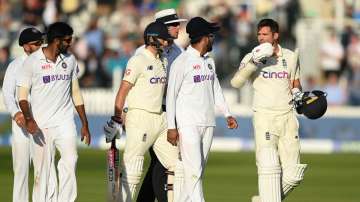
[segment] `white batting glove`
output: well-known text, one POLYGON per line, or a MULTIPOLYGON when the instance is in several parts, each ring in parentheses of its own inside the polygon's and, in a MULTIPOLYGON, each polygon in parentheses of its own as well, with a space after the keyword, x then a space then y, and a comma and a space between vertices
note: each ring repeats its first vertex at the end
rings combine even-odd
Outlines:
POLYGON ((298 88, 294 88, 291 90, 293 99, 292 100, 294 103, 296 107, 302 104, 304 93, 298 88))
POLYGON ((108 122, 104 125, 104 130, 106 141, 107 143, 111 142, 114 138, 119 139, 123 131, 123 128, 121 123, 117 121, 116 121, 112 116, 108 122))
POLYGON ((272 56, 274 52, 274 49, 271 43, 266 43, 268 42, 264 43, 263 43, 255 47, 252 51, 252 59, 255 64, 258 63, 265 63, 265 62, 267 58, 272 56))

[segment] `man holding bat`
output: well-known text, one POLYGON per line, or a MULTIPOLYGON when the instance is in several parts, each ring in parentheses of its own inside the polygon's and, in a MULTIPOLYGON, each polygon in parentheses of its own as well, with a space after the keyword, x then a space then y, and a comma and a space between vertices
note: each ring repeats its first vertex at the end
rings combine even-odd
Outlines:
POLYGON ((128 106, 128 111, 126 117, 126 127, 127 136, 122 165, 121 186, 122 196, 122 200, 127 202, 133 200, 135 196, 137 186, 140 182, 143 169, 144 154, 152 146, 160 162, 166 167, 175 167, 176 161, 174 157, 178 155, 178 148, 167 142, 166 138, 167 130, 166 117, 162 107, 162 100, 164 95, 166 83, 166 72, 167 60, 163 57, 162 52, 172 38, 169 34, 166 26, 160 22, 152 22, 146 28, 144 32, 145 49, 130 58, 125 73, 122 83, 116 97, 115 106, 115 113, 104 128, 106 136, 112 137, 122 128, 121 124, 122 122, 121 117, 124 104, 126 99, 128 106))

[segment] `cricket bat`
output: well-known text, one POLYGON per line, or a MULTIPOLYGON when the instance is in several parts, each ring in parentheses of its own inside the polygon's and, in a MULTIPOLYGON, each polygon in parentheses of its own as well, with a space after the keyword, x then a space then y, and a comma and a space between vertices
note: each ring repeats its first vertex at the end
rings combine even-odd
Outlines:
POLYGON ((107 168, 108 188, 108 192, 107 197, 109 202, 112 202, 119 201, 120 193, 120 181, 119 160, 119 151, 116 147, 116 139, 114 138, 111 143, 111 146, 107 153, 107 168))

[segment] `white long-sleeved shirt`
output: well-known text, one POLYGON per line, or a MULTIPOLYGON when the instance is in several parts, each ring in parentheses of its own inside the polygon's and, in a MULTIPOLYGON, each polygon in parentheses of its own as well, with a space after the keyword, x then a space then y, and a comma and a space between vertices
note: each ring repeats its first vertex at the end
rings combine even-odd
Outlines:
POLYGON ((226 117, 230 116, 229 110, 224 98, 221 87, 217 78, 214 60, 207 56, 202 57, 198 51, 190 46, 176 58, 171 67, 168 81, 167 98, 166 107, 167 113, 168 129, 173 129, 185 126, 215 126, 215 107, 222 111, 226 117))
POLYGON ((22 71, 17 72, 16 86, 31 89, 31 93, 30 97, 31 101, 31 109, 35 120, 40 128, 46 128, 58 126, 62 124, 65 121, 74 119, 74 113, 72 97, 71 96, 72 80, 77 79, 78 68, 75 56, 71 54, 62 54, 58 56, 55 63, 47 59, 44 54, 42 48, 41 48, 28 56, 24 62, 22 71))
POLYGON ((6 108, 11 115, 11 117, 15 117, 14 116, 17 112, 21 111, 18 105, 18 102, 16 94, 16 79, 17 77, 16 72, 17 72, 19 68, 21 68, 27 56, 26 54, 23 55, 19 57, 18 57, 11 62, 8 66, 4 77, 2 89, 3 93, 3 97, 6 108))

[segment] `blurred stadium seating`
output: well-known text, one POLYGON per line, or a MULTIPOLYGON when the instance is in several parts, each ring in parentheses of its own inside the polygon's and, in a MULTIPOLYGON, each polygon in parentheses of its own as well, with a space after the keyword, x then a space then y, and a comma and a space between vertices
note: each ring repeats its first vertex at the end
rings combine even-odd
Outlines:
MULTIPOLYGON (((190 18, 199 15, 212 21, 221 22, 222 28, 216 39, 213 55, 217 64, 217 72, 221 81, 230 108, 239 119, 240 129, 235 132, 226 130, 225 122, 219 116, 213 148, 219 150, 253 150, 251 118, 251 90, 249 86, 240 91, 230 88, 229 80, 238 67, 241 58, 256 45, 256 24, 261 18, 270 17, 277 20, 281 27, 281 44, 290 49, 299 48, 301 65, 302 81, 305 90, 320 89, 327 91, 330 107, 325 117, 320 120, 312 121, 300 117, 303 150, 310 152, 360 152, 360 130, 359 126, 360 114, 360 44, 359 36, 360 0, 329 1, 325 0, 255 0, 199 0, 195 1, 187 0, 66 0, 59 1, 51 0, 0 0, 0 80, 1 84, 8 63, 22 51, 18 46, 17 39, 20 30, 29 25, 35 26, 46 32, 46 26, 57 20, 70 22, 75 31, 72 52, 78 57, 80 70, 80 79, 92 132, 95 137, 94 146, 105 147, 102 135, 102 126, 108 116, 112 113, 115 94, 120 82, 122 73, 130 56, 138 46, 142 44, 142 33, 145 26, 153 20, 154 13, 158 10, 166 8, 176 8, 181 17, 190 18)), ((0 105, 0 145, 10 144, 9 118, 1 98, 0 105)), ((183 26, 180 36, 176 42, 184 47, 189 43, 183 26)))

